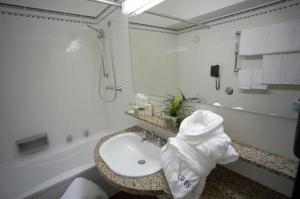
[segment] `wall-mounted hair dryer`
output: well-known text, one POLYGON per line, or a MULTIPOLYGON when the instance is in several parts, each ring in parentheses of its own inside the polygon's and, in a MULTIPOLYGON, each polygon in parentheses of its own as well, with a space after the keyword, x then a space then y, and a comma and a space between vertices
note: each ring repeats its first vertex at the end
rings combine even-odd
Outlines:
POLYGON ((211 76, 216 78, 216 89, 217 91, 220 87, 220 75, 219 70, 220 66, 218 65, 215 65, 211 66, 210 74, 211 76))

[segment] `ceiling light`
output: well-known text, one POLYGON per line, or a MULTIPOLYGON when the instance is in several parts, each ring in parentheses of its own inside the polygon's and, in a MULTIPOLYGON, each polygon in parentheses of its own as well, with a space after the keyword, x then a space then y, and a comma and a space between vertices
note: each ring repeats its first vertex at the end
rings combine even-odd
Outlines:
POLYGON ((122 3, 122 13, 127 15, 134 16, 135 16, 151 8, 164 1, 165 0, 127 0, 122 3))

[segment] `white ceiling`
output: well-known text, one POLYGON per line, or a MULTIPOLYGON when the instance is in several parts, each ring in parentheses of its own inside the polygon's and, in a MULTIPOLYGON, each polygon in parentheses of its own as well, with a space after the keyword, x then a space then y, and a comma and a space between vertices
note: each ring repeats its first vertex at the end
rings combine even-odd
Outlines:
POLYGON ((218 10, 231 5, 245 1, 246 0, 165 0, 165 1, 155 7, 151 9, 151 11, 160 12, 170 15, 185 19, 189 19, 214 11, 218 10))
POLYGON ((97 16, 107 5, 102 4, 93 2, 86 0, 0 0, 1 3, 4 3, 18 5, 36 8, 42 9, 53 10, 62 12, 66 12, 76 14, 92 16, 97 16))
MULTIPOLYGON (((175 17, 194 21, 195 22, 199 22, 233 12, 275 0, 165 0, 165 1, 149 10, 151 11, 175 17)), ((107 7, 107 5, 86 0, 0 0, 1 3, 13 4, 23 6, 57 11, 90 16, 96 16, 107 7)), ((179 22, 179 21, 152 15, 145 13, 133 17, 129 17, 129 21, 132 22, 170 28, 179 29, 189 26, 190 24, 179 22)), ((122 3, 122 0, 118 1, 122 3)))
MULTIPOLYGON (((242 2, 246 0, 165 0, 165 1, 151 9, 150 10, 154 12, 157 12, 184 19, 191 19, 223 8, 242 2)), ((152 16, 144 13, 137 16, 130 17, 128 21, 133 22, 147 24, 159 26, 166 27, 170 26, 178 22, 178 21, 167 19, 162 20, 162 17, 152 16)))

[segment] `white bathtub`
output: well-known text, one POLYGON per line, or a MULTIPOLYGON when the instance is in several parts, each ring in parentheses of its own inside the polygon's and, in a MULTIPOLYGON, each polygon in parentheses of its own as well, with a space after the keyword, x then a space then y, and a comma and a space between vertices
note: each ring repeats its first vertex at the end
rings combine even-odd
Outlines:
POLYGON ((93 134, 86 138, 75 140, 72 143, 64 144, 42 152, 34 154, 0 166, 0 199, 14 199, 31 197, 42 191, 71 178, 95 166, 93 155, 93 151, 96 144, 100 138, 110 133, 111 133, 110 129, 99 133, 93 134))

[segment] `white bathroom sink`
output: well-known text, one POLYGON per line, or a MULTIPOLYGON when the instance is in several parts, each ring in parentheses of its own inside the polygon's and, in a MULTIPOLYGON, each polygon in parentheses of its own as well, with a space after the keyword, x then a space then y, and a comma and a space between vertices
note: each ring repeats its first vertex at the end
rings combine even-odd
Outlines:
POLYGON ((129 132, 114 136, 105 141, 101 146, 99 150, 99 154, 103 160, 111 170, 120 175, 130 177, 139 177, 149 175, 154 173, 158 171, 162 168, 160 160, 161 154, 160 148, 152 143, 147 141, 141 142, 142 134, 140 133, 129 132))

